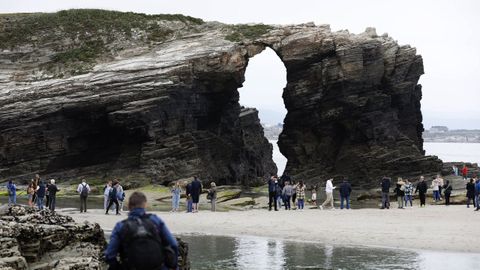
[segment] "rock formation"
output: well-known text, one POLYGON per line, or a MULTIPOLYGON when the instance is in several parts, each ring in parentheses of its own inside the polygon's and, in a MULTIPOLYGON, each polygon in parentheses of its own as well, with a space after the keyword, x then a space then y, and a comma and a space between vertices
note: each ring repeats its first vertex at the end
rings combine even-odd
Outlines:
POLYGON ((271 159, 272 147, 265 138, 255 111, 240 108, 238 90, 242 85, 248 60, 268 46, 275 50, 287 68, 287 85, 283 95, 288 112, 279 142, 280 151, 288 158, 287 172, 302 180, 318 180, 341 174, 352 178, 353 183, 367 184, 381 175, 411 175, 440 171, 441 161, 433 157, 424 157, 421 134, 423 130, 420 107, 421 87, 416 83, 423 72, 422 60, 411 47, 399 45, 389 36, 377 36, 372 28, 357 36, 344 31, 331 32, 328 26, 308 24, 283 26, 255 25, 228 25, 177 15, 148 15, 91 10, 70 10, 52 14, 3 15, 0 19, 3 25, 0 36, 0 177, 28 177, 30 173, 38 172, 63 179, 80 176, 97 177, 116 176, 157 181, 169 181, 194 175, 223 184, 255 184, 277 169, 271 159))
POLYGON ((0 269, 105 269, 101 259, 105 244, 106 244, 103 231, 98 224, 87 223, 83 224, 74 223, 71 217, 58 215, 48 210, 36 211, 34 209, 17 206, 8 207, 4 206, 0 210, 0 269))

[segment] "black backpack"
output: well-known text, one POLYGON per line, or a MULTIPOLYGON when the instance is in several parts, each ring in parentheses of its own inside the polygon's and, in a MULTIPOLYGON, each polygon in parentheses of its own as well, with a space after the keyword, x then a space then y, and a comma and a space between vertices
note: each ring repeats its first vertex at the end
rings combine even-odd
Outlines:
POLYGON ((154 270, 160 270, 164 264, 169 268, 175 268, 176 254, 171 247, 163 245, 162 241, 157 231, 156 226, 150 218, 150 215, 145 215, 140 218, 123 220, 124 224, 121 234, 123 242, 120 254, 123 269, 135 270, 136 269, 141 270, 145 269, 154 270))
POLYGON ((81 197, 87 197, 89 192, 88 193, 88 189, 87 184, 83 185, 85 184, 80 184, 82 185, 81 194, 80 192, 81 197))

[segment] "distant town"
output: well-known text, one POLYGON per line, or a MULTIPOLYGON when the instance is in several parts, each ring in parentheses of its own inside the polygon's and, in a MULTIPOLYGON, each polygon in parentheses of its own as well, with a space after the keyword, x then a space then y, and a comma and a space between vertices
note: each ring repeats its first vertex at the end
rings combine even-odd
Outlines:
MULTIPOLYGON (((449 130, 449 128, 445 126, 433 126, 429 129, 424 131, 423 136, 425 142, 444 142, 467 143, 480 143, 480 130, 467 130, 465 129, 449 130)), ((273 125, 263 124, 265 136, 268 140, 277 140, 279 135, 282 131, 283 126, 280 122, 279 124, 273 125)))

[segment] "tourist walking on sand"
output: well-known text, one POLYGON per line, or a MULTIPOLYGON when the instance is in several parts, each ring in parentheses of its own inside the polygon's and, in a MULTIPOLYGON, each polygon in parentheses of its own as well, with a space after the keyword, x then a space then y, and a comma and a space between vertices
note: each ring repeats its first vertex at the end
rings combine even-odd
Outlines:
POLYGON ((112 187, 112 180, 108 181, 104 187, 103 192, 104 190, 104 210, 105 212, 107 208, 109 203, 109 197, 110 191, 112 187))
POLYGON ((478 179, 476 180, 475 189, 475 199, 476 207, 475 211, 476 211, 480 210, 480 179, 478 179))
POLYGON ((37 207, 39 210, 43 210, 44 206, 44 200, 46 192, 46 187, 43 181, 41 179, 37 188, 37 207))
POLYGON ((214 212, 216 211, 216 205, 217 193, 216 186, 215 182, 211 182, 210 187, 210 188, 207 195, 210 198, 206 198, 210 200, 211 204, 211 211, 214 212))
POLYGON ((381 185, 382 199, 382 204, 381 209, 389 209, 390 205, 390 200, 389 196, 390 188, 390 178, 384 176, 382 179, 381 185))
POLYGON ((187 209, 187 213, 192 213, 193 209, 193 203, 191 193, 192 188, 192 184, 191 183, 187 183, 186 188, 186 199, 187 209))
POLYGON ((47 207, 52 211, 55 211, 56 203, 56 194, 59 190, 56 184, 55 183, 55 179, 51 179, 48 187, 47 190, 49 194, 49 203, 47 207))
POLYGON ((437 178, 433 178, 431 186, 433 191, 433 197, 435 202, 438 202, 440 199, 439 192, 440 180, 437 178))
POLYGON ((87 212, 87 199, 89 194, 91 190, 89 185, 87 184, 85 179, 82 179, 82 182, 78 185, 77 190, 80 196, 80 213, 85 212, 87 212))
POLYGON ((299 181, 299 182, 296 186, 296 190, 298 206, 298 209, 302 210, 304 209, 305 195, 305 188, 306 188, 303 182, 304 181, 299 181))
POLYGON ((467 200, 467 208, 471 207, 470 206, 470 202, 473 201, 473 205, 475 209, 476 204, 475 203, 475 185, 474 180, 472 177, 469 182, 469 183, 466 184, 466 188, 467 192, 466 194, 467 200))
POLYGON ((413 190, 414 192, 413 184, 407 179, 405 179, 405 183, 404 187, 405 197, 404 196, 405 202, 405 207, 408 207, 408 203, 410 203, 410 208, 414 207, 413 206, 413 190))
POLYGON ((105 260, 109 265, 109 269, 178 269, 178 246, 177 242, 163 221, 156 215, 146 213, 147 200, 145 195, 140 192, 133 192, 128 201, 129 214, 127 219, 119 222, 115 226, 112 232, 111 237, 105 252, 105 260), (116 259, 120 257, 120 262, 116 259))
POLYGON ((268 184, 269 200, 269 211, 273 210, 272 209, 272 203, 275 211, 278 211, 276 199, 276 192, 278 184, 278 182, 273 173, 267 183, 268 184))
POLYGON ((405 193, 405 183, 401 177, 400 176, 397 180, 396 186, 394 190, 394 191, 396 194, 398 206, 399 209, 404 209, 404 205, 403 205, 405 193))
POLYGON ((176 181, 174 184, 174 185, 171 190, 172 198, 172 208, 171 212, 177 212, 179 209, 180 200, 180 196, 182 191, 180 185, 180 181, 176 181))
POLYGON ((323 207, 330 203, 331 209, 334 210, 334 204, 333 191, 336 187, 332 184, 333 179, 329 179, 328 181, 327 179, 325 191, 326 193, 326 199, 320 207, 321 210, 323 210, 323 207))
POLYGON ((29 184, 27 189, 28 201, 28 205, 31 207, 33 207, 34 204, 33 199, 35 191, 33 181, 33 179, 30 184, 29 184))
POLYGON ((420 177, 420 181, 417 185, 415 191, 415 193, 419 192, 420 203, 420 207, 425 207, 426 196, 427 188, 428 190, 427 184, 425 181, 424 176, 422 176, 420 177))
POLYGON ((444 180, 439 173, 438 175, 437 173, 437 178, 439 182, 439 200, 442 200, 442 190, 444 186, 445 182, 444 184, 444 180))
POLYGON ((16 186, 12 180, 9 180, 8 184, 6 186, 7 191, 8 195, 8 205, 12 205, 16 204, 16 186))
POLYGON ((202 192, 202 185, 198 177, 195 176, 193 181, 192 184, 191 189, 193 213, 195 213, 199 211, 199 201, 200 195, 202 192))
POLYGON ((344 179, 339 189, 341 201, 340 209, 344 209, 344 200, 346 203, 345 202, 346 209, 350 209, 350 195, 352 191, 351 185, 350 184, 347 179, 344 179))
POLYGON ((452 187, 450 184, 449 180, 448 179, 443 187, 444 189, 445 200, 445 204, 446 206, 450 205, 450 196, 453 188, 452 187))
POLYGON ((117 199, 120 207, 119 212, 123 212, 123 206, 125 198, 125 193, 123 188, 118 180, 116 180, 117 182, 116 188, 117 190, 117 199))
POLYGON ((291 205, 290 200, 293 194, 293 188, 291 184, 287 181, 283 189, 282 194, 284 197, 284 202, 285 210, 291 210, 291 205))
POLYGON ((464 164, 461 173, 462 171, 462 176, 464 181, 468 180, 467 179, 468 173, 468 169, 466 165, 467 164, 464 164))
POLYGON ((119 183, 115 180, 111 189, 110 188, 109 199, 109 203, 106 210, 105 214, 107 215, 110 213, 108 213, 111 207, 115 204, 116 210, 116 215, 120 215, 119 211, 120 209, 118 199, 118 194, 117 196, 118 190, 118 185, 119 183))

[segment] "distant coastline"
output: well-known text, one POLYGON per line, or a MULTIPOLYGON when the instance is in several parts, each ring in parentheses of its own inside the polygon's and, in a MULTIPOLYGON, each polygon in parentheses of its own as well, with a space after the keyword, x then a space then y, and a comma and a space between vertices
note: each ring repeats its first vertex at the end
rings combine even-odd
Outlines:
MULTIPOLYGON (((480 130, 469 130, 465 129, 449 130, 448 127, 442 126, 434 126, 429 129, 423 132, 423 136, 424 142, 433 143, 480 143, 480 130)), ((264 131, 265 137, 269 140, 277 140, 284 126, 280 123, 275 125, 267 124, 262 124, 264 131)))

